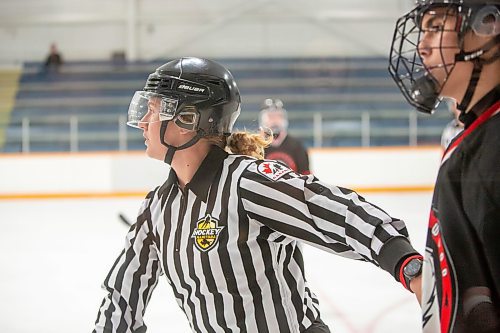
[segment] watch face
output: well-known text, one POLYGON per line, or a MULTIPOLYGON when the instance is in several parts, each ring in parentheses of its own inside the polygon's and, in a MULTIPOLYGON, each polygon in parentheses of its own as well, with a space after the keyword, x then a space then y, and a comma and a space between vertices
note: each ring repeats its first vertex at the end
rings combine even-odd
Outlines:
POLYGON ((406 276, 410 277, 414 277, 420 273, 422 268, 422 261, 418 259, 413 259, 405 266, 403 271, 406 276))

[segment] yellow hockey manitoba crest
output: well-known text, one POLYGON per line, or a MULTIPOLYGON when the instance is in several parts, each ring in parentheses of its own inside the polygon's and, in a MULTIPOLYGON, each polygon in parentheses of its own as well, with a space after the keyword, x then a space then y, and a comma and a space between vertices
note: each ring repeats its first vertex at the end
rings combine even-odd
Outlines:
POLYGON ((224 226, 219 227, 218 225, 219 221, 211 216, 209 213, 205 217, 197 221, 197 226, 194 230, 191 237, 195 239, 195 244, 198 249, 202 251, 208 251, 216 245, 220 233, 224 227, 224 226))

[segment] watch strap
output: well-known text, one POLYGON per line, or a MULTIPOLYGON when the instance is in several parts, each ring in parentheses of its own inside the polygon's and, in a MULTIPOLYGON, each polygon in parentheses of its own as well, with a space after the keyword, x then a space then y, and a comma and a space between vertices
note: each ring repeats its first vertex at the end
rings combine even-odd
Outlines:
POLYGON ((404 273, 404 269, 409 262, 414 259, 419 259, 423 261, 423 257, 420 255, 413 255, 406 258, 401 265, 399 271, 399 280, 402 285, 408 290, 411 292, 412 292, 410 288, 410 282, 407 278, 404 273))

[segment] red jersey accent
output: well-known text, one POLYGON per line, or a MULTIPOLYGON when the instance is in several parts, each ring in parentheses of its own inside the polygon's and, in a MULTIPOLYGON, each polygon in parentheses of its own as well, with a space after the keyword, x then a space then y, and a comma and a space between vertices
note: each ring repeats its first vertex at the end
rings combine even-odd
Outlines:
POLYGON ((430 232, 438 250, 439 260, 441 272, 442 295, 441 304, 441 311, 440 315, 441 321, 441 332, 446 333, 449 329, 453 307, 452 305, 454 302, 453 296, 450 270, 445 250, 443 244, 439 227, 439 222, 432 211, 431 211, 429 219, 429 232, 430 232))

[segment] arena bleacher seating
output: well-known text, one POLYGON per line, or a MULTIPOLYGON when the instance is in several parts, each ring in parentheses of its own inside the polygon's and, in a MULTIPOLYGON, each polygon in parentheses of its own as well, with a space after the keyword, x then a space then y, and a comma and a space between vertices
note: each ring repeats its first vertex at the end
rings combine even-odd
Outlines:
MULTIPOLYGON (((451 116, 446 112, 439 112, 432 116, 420 116, 406 103, 387 72, 387 60, 383 58, 321 58, 285 59, 217 59, 231 70, 239 85, 242 95, 242 114, 236 125, 240 129, 257 130, 257 116, 262 101, 269 97, 283 99, 290 118, 290 132, 301 138, 307 146, 319 145, 328 146, 359 146, 366 143, 366 131, 364 142, 362 131, 369 127, 369 145, 405 145, 412 144, 410 136, 412 121, 417 131, 415 144, 438 144, 442 129, 451 116), (318 141, 318 120, 320 119, 321 135, 318 141)), ((129 101, 134 91, 142 89, 147 75, 169 59, 155 61, 118 63, 111 61, 67 62, 56 72, 46 72, 41 63, 26 63, 22 71, 13 109, 4 133, 5 139, 1 151, 8 152, 25 151, 90 151, 94 150, 143 149, 143 142, 141 132, 124 126, 129 101)))

